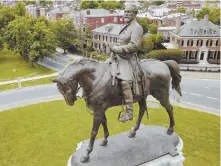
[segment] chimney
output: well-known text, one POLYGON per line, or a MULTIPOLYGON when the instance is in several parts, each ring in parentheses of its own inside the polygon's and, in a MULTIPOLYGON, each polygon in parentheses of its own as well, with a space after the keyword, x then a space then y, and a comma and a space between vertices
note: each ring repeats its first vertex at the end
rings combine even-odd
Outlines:
POLYGON ((207 21, 208 21, 208 15, 207 13, 204 17, 204 20, 207 21))
POLYGON ((181 18, 182 17, 178 16, 176 22, 176 28, 175 33, 178 33, 180 31, 181 19, 181 18))
POLYGON ((90 10, 87 10, 86 14, 89 15, 90 15, 90 10))

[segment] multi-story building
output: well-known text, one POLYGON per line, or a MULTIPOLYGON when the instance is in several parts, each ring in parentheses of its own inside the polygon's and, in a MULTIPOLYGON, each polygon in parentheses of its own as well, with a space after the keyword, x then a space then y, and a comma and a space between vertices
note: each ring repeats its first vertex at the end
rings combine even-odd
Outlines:
POLYGON ((74 13, 69 17, 73 18, 75 26, 80 29, 80 28, 84 30, 86 28, 92 30, 102 26, 110 23, 115 24, 124 24, 124 16, 123 14, 119 12, 115 13, 113 10, 107 11, 109 10, 99 9, 88 9, 83 11, 74 13))
POLYGON ((206 64, 207 63, 220 64, 220 28, 219 26, 212 23, 212 22, 208 21, 208 15, 206 15, 203 20, 198 21, 194 20, 185 24, 181 26, 180 27, 181 20, 179 16, 177 19, 177 23, 176 28, 175 30, 170 32, 170 43, 176 45, 177 47, 178 48, 183 50, 185 54, 185 58, 181 61, 184 63, 202 63, 206 64))
POLYGON ((107 24, 105 25, 100 27, 93 30, 92 31, 92 36, 93 48, 94 48, 98 50, 102 53, 109 53, 110 51, 110 46, 115 45, 115 44, 118 40, 119 33, 123 26, 122 24, 107 24))

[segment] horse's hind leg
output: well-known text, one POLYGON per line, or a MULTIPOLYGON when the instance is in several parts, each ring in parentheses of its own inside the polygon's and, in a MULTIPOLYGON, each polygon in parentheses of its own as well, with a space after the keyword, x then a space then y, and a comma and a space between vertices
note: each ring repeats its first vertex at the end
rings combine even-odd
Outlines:
POLYGON ((86 150, 83 154, 80 160, 81 162, 85 162, 88 161, 89 157, 89 155, 93 150, 94 143, 99 127, 103 120, 103 115, 99 115, 98 113, 98 115, 94 114, 93 121, 93 125, 91 133, 91 136, 89 144, 86 150))
POLYGON ((167 131, 167 134, 170 135, 173 133, 174 129, 175 122, 174 119, 173 112, 173 108, 170 102, 169 97, 169 93, 166 93, 159 98, 160 103, 166 110, 168 114, 170 119, 170 123, 169 127, 167 131))
POLYGON ((104 139, 101 143, 100 145, 102 146, 106 146, 108 141, 107 139, 109 135, 109 132, 107 126, 107 122, 106 115, 104 115, 104 118, 102 124, 104 132, 104 139))
POLYGON ((146 104, 145 98, 144 98, 140 100, 139 103, 139 114, 136 124, 129 133, 128 136, 130 138, 134 137, 136 135, 136 131, 139 129, 142 118, 145 112, 145 108, 146 108, 145 104, 146 104))

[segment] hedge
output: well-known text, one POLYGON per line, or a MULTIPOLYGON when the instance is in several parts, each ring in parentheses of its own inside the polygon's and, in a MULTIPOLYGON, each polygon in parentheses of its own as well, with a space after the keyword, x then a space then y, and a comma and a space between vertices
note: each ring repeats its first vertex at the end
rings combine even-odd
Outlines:
POLYGON ((178 49, 164 49, 160 50, 156 50, 152 51, 144 56, 149 59, 155 59, 163 61, 166 60, 173 60, 177 62, 179 62, 184 56, 184 52, 182 50, 178 49))

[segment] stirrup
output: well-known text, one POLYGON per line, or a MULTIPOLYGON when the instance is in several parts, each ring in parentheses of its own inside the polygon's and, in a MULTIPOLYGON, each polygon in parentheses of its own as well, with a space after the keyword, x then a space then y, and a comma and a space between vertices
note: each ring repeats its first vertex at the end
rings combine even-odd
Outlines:
POLYGON ((124 123, 130 120, 133 120, 133 114, 130 114, 128 111, 124 112, 125 113, 121 116, 120 116, 123 111, 122 110, 119 114, 118 119, 119 121, 124 123))

